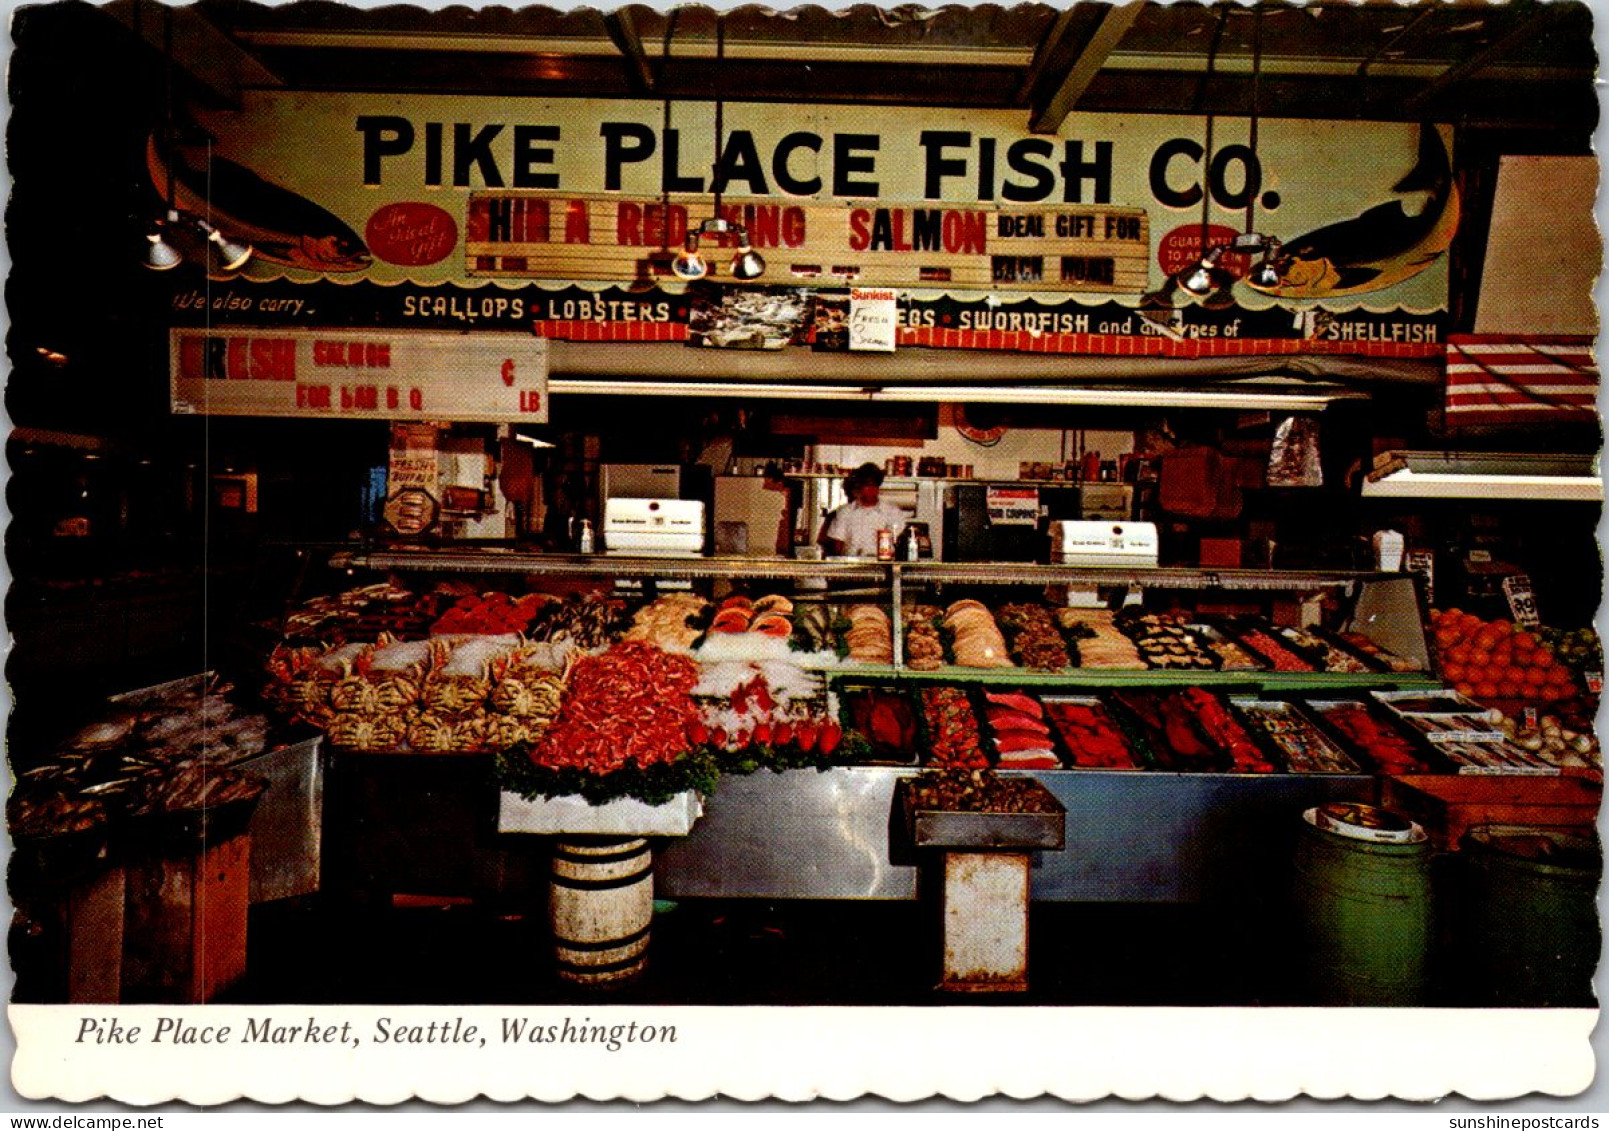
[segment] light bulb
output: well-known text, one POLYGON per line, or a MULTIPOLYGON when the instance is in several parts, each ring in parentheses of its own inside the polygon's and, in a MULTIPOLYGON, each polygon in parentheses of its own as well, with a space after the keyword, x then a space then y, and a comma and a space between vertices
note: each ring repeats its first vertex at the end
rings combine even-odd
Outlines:
POLYGON ((1210 293, 1218 286, 1216 266, 1224 253, 1221 245, 1209 249, 1195 266, 1179 280, 1179 285, 1190 294, 1200 297, 1210 293))
POLYGON ((764 259, 750 245, 746 230, 741 224, 736 229, 739 246, 731 264, 731 272, 734 278, 747 281, 757 278, 764 273, 766 266, 764 259))
POLYGON ((699 242, 696 234, 690 234, 684 249, 678 253, 672 264, 672 272, 678 278, 689 281, 703 279, 709 272, 708 263, 699 251, 699 242))
POLYGON ((1255 287, 1272 288, 1279 286, 1283 280, 1283 273, 1277 262, 1281 255, 1282 245, 1279 240, 1270 237, 1266 242, 1262 258, 1249 275, 1248 282, 1255 287))

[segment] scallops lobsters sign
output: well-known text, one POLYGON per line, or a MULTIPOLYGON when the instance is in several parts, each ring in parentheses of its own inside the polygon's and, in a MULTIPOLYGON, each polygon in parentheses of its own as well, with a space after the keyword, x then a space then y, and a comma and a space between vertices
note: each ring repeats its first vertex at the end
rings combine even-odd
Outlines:
POLYGON ((1320 300, 1332 310, 1393 309, 1423 315, 1446 310, 1448 247, 1460 216, 1447 129, 1412 124, 1262 120, 1254 149, 1247 120, 1217 119, 1212 152, 1203 150, 1203 121, 1192 117, 1073 115, 1055 136, 1027 134, 1020 112, 727 103, 720 160, 716 160, 713 104, 618 101, 408 97, 339 93, 251 91, 236 114, 199 114, 217 140, 210 154, 150 144, 146 160, 153 186, 184 199, 209 185, 211 215, 256 246, 250 277, 420 283, 527 280, 674 286, 667 267, 690 229, 713 215, 718 192, 724 217, 743 220, 769 267, 759 283, 810 286, 890 285, 939 293, 1005 291, 1139 297, 1162 288, 1179 253, 1202 229, 1240 231, 1247 222, 1282 243, 1287 261, 1278 284, 1258 286, 1237 278, 1232 300, 1249 309, 1320 300))

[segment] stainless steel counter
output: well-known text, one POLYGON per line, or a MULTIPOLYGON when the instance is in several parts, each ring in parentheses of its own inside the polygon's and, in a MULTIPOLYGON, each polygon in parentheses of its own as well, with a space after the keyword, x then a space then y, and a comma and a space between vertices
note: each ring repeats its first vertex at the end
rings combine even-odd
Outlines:
MULTIPOLYGON (((1368 776, 1175 774, 1154 772, 1050 771, 1035 774, 1067 808, 1065 849, 1035 853, 1031 874, 1032 898, 1059 901, 1178 902, 1234 901, 1274 883, 1304 809, 1332 799, 1375 800, 1376 781, 1368 776)), ((844 767, 821 772, 805 770, 724 777, 690 836, 661 841, 655 856, 658 891, 666 898, 710 896, 768 898, 915 899, 921 858, 892 813, 895 780, 916 770, 902 767, 844 767)))

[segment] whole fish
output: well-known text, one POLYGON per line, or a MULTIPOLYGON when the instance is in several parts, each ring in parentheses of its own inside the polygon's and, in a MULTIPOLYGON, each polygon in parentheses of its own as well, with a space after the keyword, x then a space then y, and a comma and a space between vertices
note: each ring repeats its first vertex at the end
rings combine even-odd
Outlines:
POLYGON ((1317 229, 1285 243, 1275 266, 1281 280, 1274 286, 1259 286, 1247 279, 1244 284, 1264 294, 1293 299, 1317 299, 1381 290, 1411 278, 1439 258, 1449 247, 1460 218, 1460 196, 1454 183, 1448 152, 1438 129, 1428 124, 1421 127, 1416 166, 1392 188, 1395 193, 1428 192, 1428 199, 1417 215, 1409 215, 1400 200, 1377 205, 1352 218, 1317 229))
POLYGON ((171 175, 172 200, 179 209, 204 217, 231 236, 249 242, 259 257, 278 264, 323 273, 341 273, 363 270, 372 260, 363 240, 343 221, 305 197, 267 181, 248 168, 214 154, 202 168, 193 168, 181 154, 165 154, 153 133, 147 144, 147 167, 157 193, 169 200, 171 175))

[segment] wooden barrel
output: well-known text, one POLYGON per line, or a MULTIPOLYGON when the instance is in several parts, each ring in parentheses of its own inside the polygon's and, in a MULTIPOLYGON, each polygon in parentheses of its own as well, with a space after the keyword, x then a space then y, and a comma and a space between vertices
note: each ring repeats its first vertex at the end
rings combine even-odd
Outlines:
POLYGON ((553 851, 548 919, 555 942, 558 976, 571 981, 590 984, 618 982, 638 975, 645 966, 653 907, 652 854, 646 838, 567 838, 556 843, 553 851))
POLYGON ((1429 958, 1432 941, 1431 850, 1420 829, 1415 839, 1395 843, 1362 839, 1315 824, 1311 810, 1302 824, 1294 860, 1299 956, 1314 1005, 1407 1006, 1423 1004, 1428 986, 1429 958))
POLYGON ((1581 832, 1510 825, 1485 825, 1469 829, 1460 842, 1464 878, 1462 927, 1454 943, 1460 955, 1470 1004, 1500 1007, 1594 1007, 1593 977, 1599 958, 1601 936, 1595 900, 1601 872, 1601 849, 1589 829, 1581 832))

